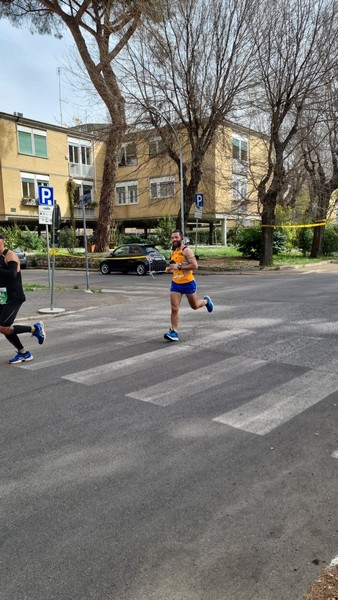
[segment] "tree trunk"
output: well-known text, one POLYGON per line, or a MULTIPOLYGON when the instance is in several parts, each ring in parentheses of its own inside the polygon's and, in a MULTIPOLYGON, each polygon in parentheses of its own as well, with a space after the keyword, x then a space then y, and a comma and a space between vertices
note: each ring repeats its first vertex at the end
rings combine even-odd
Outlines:
POLYGON ((264 207, 262 214, 262 230, 261 245, 260 266, 262 267, 271 266, 273 262, 273 236, 274 214, 274 207, 268 194, 265 198, 264 207))
MULTIPOLYGON (((326 183, 318 182, 316 187, 317 191, 317 208, 315 217, 317 222, 320 222, 326 220, 330 201, 331 194, 334 189, 333 181, 326 183)), ((314 233, 313 237, 311 250, 310 254, 310 258, 319 258, 322 254, 323 243, 325 231, 325 226, 318 226, 313 228, 314 233)))
POLYGON ((125 113, 125 103, 117 85, 115 75, 111 73, 110 78, 110 86, 115 91, 114 96, 105 97, 105 103, 108 108, 112 124, 108 132, 106 143, 106 149, 102 179, 102 185, 100 199, 98 223, 96 249, 99 253, 108 251, 110 242, 111 227, 115 195, 115 185, 118 157, 126 128, 125 113))
POLYGON ((106 150, 102 180, 102 185, 100 197, 98 224, 96 239, 96 250, 99 252, 105 252, 109 249, 111 225, 113 214, 113 207, 115 192, 115 183, 117 164, 117 158, 121 143, 122 135, 117 135, 116 126, 111 126, 106 144, 106 150))
POLYGON ((319 227, 315 227, 313 228, 314 232, 311 249, 310 258, 318 258, 321 256, 322 252, 323 242, 325 230, 325 226, 321 226, 319 227))

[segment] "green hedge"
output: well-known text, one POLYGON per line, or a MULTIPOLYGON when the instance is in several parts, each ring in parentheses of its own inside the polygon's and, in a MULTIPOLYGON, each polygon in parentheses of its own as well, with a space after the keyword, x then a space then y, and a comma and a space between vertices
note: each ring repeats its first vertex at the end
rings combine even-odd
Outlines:
MULTIPOLYGON (((249 227, 247 228, 239 228, 236 234, 236 247, 243 255, 243 256, 255 259, 259 259, 261 252, 261 247, 262 227, 249 227)), ((275 228, 273 232, 273 254, 277 255, 281 253, 285 250, 287 239, 287 235, 280 229, 275 228)))

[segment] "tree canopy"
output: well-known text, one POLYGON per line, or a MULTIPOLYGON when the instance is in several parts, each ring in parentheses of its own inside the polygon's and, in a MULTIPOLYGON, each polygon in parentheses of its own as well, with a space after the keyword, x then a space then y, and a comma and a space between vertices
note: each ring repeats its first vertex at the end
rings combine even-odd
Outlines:
POLYGON ((98 94, 106 106, 110 120, 110 126, 107 130, 106 145, 106 152, 100 201, 97 241, 98 250, 107 250, 109 243, 114 199, 117 158, 126 127, 125 104, 114 67, 114 61, 141 23, 141 17, 155 19, 160 0, 86 0, 82 1, 72 0, 0 0, 0 18, 7 17, 17 26, 27 26, 33 31, 46 34, 53 33, 61 38, 63 28, 67 28, 72 36, 89 77, 98 94))

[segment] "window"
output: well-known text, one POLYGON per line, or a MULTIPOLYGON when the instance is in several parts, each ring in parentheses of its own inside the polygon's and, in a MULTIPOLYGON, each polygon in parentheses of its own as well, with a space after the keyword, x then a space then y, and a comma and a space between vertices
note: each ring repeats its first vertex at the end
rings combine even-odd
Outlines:
POLYGON ((46 131, 29 128, 27 127, 19 126, 17 127, 18 141, 18 145, 19 153, 38 157, 47 158, 47 136, 46 131))
POLYGON ((150 196, 151 200, 173 197, 175 194, 175 181, 174 177, 161 177, 163 178, 150 179, 150 196))
POLYGON ((38 204, 38 187, 42 185, 45 186, 49 186, 49 177, 42 175, 21 172, 21 181, 22 195, 23 203, 28 204, 34 205, 38 204))
POLYGON ((126 182, 124 183, 118 183, 116 186, 116 205, 138 204, 138 189, 137 182, 126 182))
POLYGON ((232 212, 239 213, 246 213, 247 195, 247 178, 238 176, 233 178, 232 187, 232 212))
POLYGON ((248 143, 247 139, 242 138, 238 136, 233 136, 232 142, 233 152, 233 159, 236 159, 245 162, 249 161, 248 160, 248 143))
POLYGON ((115 250, 114 255, 115 256, 128 256, 129 254, 129 246, 122 246, 115 250))
POLYGON ((119 162, 118 161, 119 166, 132 166, 137 165, 137 151, 136 144, 124 144, 121 149, 120 151, 119 162))
POLYGON ((85 140, 78 140, 69 138, 68 142, 69 162, 72 164, 92 165, 92 158, 91 143, 85 140))
POLYGON ((149 157, 151 158, 164 153, 165 151, 165 146, 161 138, 154 138, 149 141, 149 157))
POLYGON ((91 204, 94 199, 94 194, 93 183, 91 182, 75 181, 76 185, 76 189, 74 191, 74 207, 82 207, 82 203, 84 199, 86 205, 91 204))

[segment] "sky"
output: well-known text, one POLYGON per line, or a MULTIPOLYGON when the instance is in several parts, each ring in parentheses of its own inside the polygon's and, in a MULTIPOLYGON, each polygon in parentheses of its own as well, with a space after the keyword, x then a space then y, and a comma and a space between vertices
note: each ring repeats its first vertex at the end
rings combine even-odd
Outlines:
POLYGON ((100 114, 94 115, 92 100, 82 92, 73 88, 69 82, 69 64, 68 57, 74 50, 74 43, 70 35, 66 31, 63 38, 59 40, 52 36, 41 36, 37 34, 32 35, 27 29, 19 29, 14 27, 5 19, 0 19, 0 53, 1 59, 0 82, 0 112, 12 114, 16 112, 23 113, 24 117, 52 124, 73 126, 79 118, 83 123, 104 120, 101 107, 97 109, 100 114), (57 70, 60 69, 60 77, 57 70))

